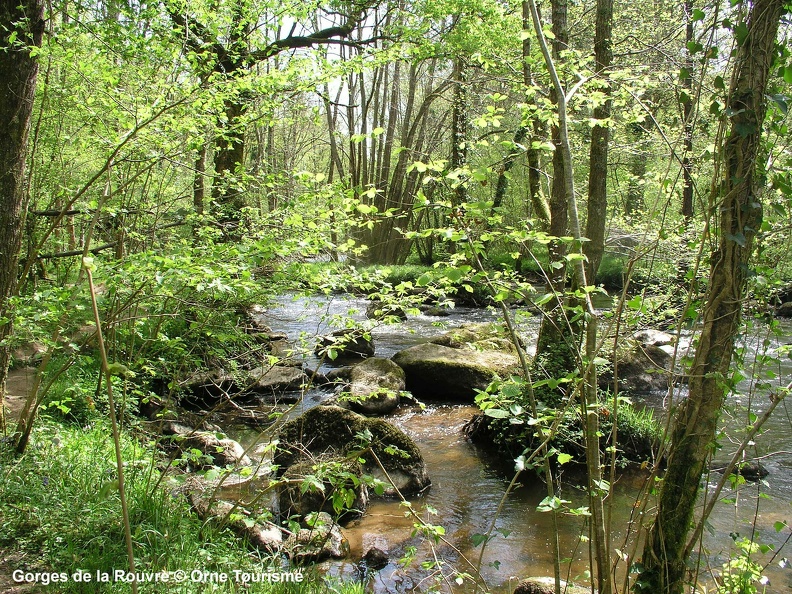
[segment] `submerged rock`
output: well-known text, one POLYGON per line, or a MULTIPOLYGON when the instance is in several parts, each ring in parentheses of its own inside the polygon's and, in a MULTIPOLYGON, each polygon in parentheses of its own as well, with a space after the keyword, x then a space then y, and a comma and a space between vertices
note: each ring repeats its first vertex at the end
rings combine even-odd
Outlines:
POLYGON ((361 560, 360 565, 365 564, 365 568, 368 570, 379 570, 384 568, 388 564, 389 560, 387 553, 376 547, 371 547, 364 555, 361 560))
POLYGON ((390 359, 376 358, 367 359, 351 368, 349 372, 349 383, 343 391, 345 403, 354 411, 367 415, 385 415, 396 409, 400 402, 400 394, 405 388, 405 371, 390 359))
POLYGON ((406 496, 420 493, 431 484, 420 450, 410 437, 392 425, 380 419, 365 417, 354 412, 335 406, 319 406, 288 422, 280 430, 273 461, 279 468, 278 473, 283 474, 294 464, 307 460, 314 460, 323 456, 345 456, 353 452, 362 460, 363 472, 386 482, 384 496, 395 495, 397 490, 406 496), (384 471, 380 469, 377 460, 382 464, 384 471), (365 442, 370 435, 370 443, 365 442))
MULTIPOLYGON (((764 478, 770 474, 766 467, 759 462, 754 460, 740 463, 733 469, 732 473, 743 477, 747 481, 756 482, 764 478)), ((717 468, 716 471, 721 473, 725 472, 725 468, 717 468)))

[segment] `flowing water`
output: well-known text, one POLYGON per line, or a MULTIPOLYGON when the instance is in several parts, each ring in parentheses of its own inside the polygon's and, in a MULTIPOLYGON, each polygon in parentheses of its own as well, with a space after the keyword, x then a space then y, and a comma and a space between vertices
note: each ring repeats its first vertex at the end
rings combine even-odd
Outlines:
MULTIPOLYGON (((536 509, 546 494, 546 486, 531 473, 523 473, 520 485, 504 498, 510 480, 495 470, 505 462, 471 445, 463 436, 460 428, 476 412, 474 406, 432 402, 423 410, 417 407, 402 408, 386 419, 408 432, 422 450, 433 485, 427 494, 411 501, 412 508, 429 523, 445 528, 444 540, 435 544, 414 532, 415 521, 397 501, 373 501, 364 516, 343 529, 353 550, 349 560, 323 564, 326 573, 346 579, 360 579, 357 561, 373 545, 388 553, 390 563, 381 571, 370 574, 368 592, 427 592, 440 576, 431 564, 438 559, 455 592, 474 592, 470 580, 461 585, 453 582, 455 571, 474 574, 470 564, 479 568, 491 592, 508 592, 523 576, 552 575, 551 516, 536 509), (414 546, 416 559, 405 569, 398 561, 414 546), (491 537, 484 551, 473 543, 492 528, 491 537)), ((792 425, 789 407, 783 402, 749 456, 780 452, 761 460, 770 472, 765 484, 743 486, 738 492, 728 491, 711 516, 703 541, 707 564, 717 570, 728 558, 732 539, 740 535, 780 549, 791 532, 788 527, 776 532, 775 522, 792 522, 792 425)), ((361 322, 367 301, 346 297, 280 299, 262 317, 274 330, 286 332, 293 341, 329 332, 332 322, 348 315, 361 322)), ((493 311, 458 308, 449 317, 410 316, 405 323, 373 329, 377 356, 385 357, 463 323, 498 319, 493 311)), ((641 470, 622 473, 612 489, 612 542, 622 553, 632 555, 634 544, 623 544, 628 532, 632 536, 637 518, 635 502, 646 476, 641 470)), ((569 560, 567 578, 584 582, 589 553, 585 518, 568 514, 560 518, 561 555, 569 560)), ((747 412, 737 408, 750 406, 759 415, 767 405, 767 396, 755 396, 749 404, 746 396, 733 398, 724 417, 732 429, 747 425, 747 412)), ((559 494, 570 510, 586 505, 582 476, 571 470, 563 474, 559 494)), ((792 573, 777 563, 791 551, 783 549, 764 572, 771 580, 766 592, 792 592, 792 573)), ((764 340, 761 327, 753 332, 746 348, 746 361, 753 361, 764 340)), ((775 378, 767 379, 771 384, 787 383, 792 373, 792 360, 774 367, 775 378)), ((648 394, 643 401, 664 416, 664 395, 648 394)), ((727 438, 715 458, 715 466, 724 462, 735 446, 727 438)), ((526 317, 519 328, 527 336, 534 335, 539 322, 526 317)), ((311 407, 325 396, 320 392, 309 394, 302 406, 311 407)), ((763 564, 771 559, 773 551, 755 556, 763 564)), ((721 476, 715 472, 710 477, 711 488, 721 476)), ((747 392, 752 382, 743 380, 740 387, 747 392)), ((778 346, 778 338, 769 338, 769 348, 778 346)), ((784 329, 783 336, 792 336, 792 324, 784 329)), ((319 366, 320 361, 309 357, 308 366, 319 366)), ((629 567, 629 560, 620 564, 622 573, 629 567)))

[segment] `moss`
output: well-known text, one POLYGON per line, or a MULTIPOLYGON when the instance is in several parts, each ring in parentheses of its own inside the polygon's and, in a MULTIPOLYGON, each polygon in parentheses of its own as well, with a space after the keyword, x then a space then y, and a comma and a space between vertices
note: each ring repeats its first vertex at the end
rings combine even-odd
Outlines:
MULTIPOLYGON (((652 460, 662 436, 662 428, 653 416, 651 410, 639 409, 628 403, 620 403, 616 415, 618 429, 617 448, 617 461, 624 465, 652 460)), ((476 416, 465 426, 465 432, 471 440, 480 445, 508 451, 510 459, 537 448, 541 442, 534 426, 513 423, 508 419, 496 419, 481 414, 476 416)), ((550 447, 573 456, 573 462, 585 463, 585 445, 582 420, 579 409, 575 408, 566 412, 555 437, 550 442, 550 447)), ((612 400, 600 405, 599 413, 601 438, 600 446, 603 451, 608 447, 613 424, 612 400)), ((552 416, 552 412, 545 411, 545 415, 552 416)))
POLYGON ((364 461, 364 471, 371 472, 378 469, 375 459, 365 451, 370 448, 388 472, 398 472, 410 477, 406 484, 407 494, 420 491, 430 484, 420 450, 408 436, 397 428, 380 419, 367 418, 351 411, 335 406, 320 406, 310 410, 300 417, 285 424, 278 436, 279 444, 274 455, 274 461, 279 467, 280 474, 302 459, 331 455, 338 456, 356 455, 364 461))

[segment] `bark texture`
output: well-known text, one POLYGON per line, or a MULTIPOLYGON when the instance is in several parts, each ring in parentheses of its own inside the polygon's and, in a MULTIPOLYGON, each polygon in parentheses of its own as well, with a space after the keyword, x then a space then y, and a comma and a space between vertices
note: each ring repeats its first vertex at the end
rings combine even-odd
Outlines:
POLYGON ((729 99, 729 107, 736 113, 731 119, 731 130, 723 148, 720 185, 712 202, 713 212, 719 212, 719 240, 717 248, 711 256, 710 279, 703 315, 703 327, 690 375, 689 397, 680 407, 674 423, 668 467, 664 477, 656 519, 647 537, 643 555, 643 570, 636 585, 638 592, 680 594, 683 590, 686 573, 686 562, 691 552, 687 542, 705 464, 712 451, 720 411, 728 390, 728 376, 745 293, 745 281, 755 233, 761 222, 761 205, 755 176, 762 126, 766 110, 765 93, 780 19, 784 4, 783 0, 757 0, 752 7, 748 21, 748 34, 739 48, 729 99))
MULTIPOLYGON (((571 334, 563 309, 567 270, 565 261, 566 245, 560 241, 553 241, 548 246, 550 268, 547 274, 547 289, 557 296, 546 305, 546 313, 541 323, 537 346, 537 356, 545 358, 542 364, 550 375, 555 376, 562 375, 574 368, 576 348, 575 339, 571 334)), ((567 194, 564 172, 566 166, 559 125, 553 125, 551 131, 552 141, 555 147, 552 160, 553 174, 549 204, 549 235, 556 237, 567 236, 569 222, 566 196, 567 194)), ((558 64, 562 64, 561 52, 566 50, 568 42, 567 7, 567 0, 553 0, 551 4, 552 20, 552 30, 555 37, 552 43, 552 58, 558 64)), ((560 99, 556 90, 551 88, 551 100, 557 105, 560 99)))
POLYGON ((589 174, 587 216, 585 237, 590 240, 583 245, 583 251, 588 260, 586 270, 588 282, 593 284, 604 252, 607 205, 607 180, 610 133, 608 122, 611 116, 612 104, 610 86, 606 80, 612 59, 612 50, 611 43, 613 16, 613 0, 598 0, 595 30, 595 56, 597 71, 601 81, 600 89, 608 98, 594 109, 593 115, 598 124, 593 127, 592 132, 589 157, 589 174))
POLYGON ((12 313, 9 308, 9 298, 15 293, 17 285, 18 263, 27 205, 25 181, 25 164, 29 128, 34 99, 38 67, 37 59, 31 55, 31 46, 40 47, 44 30, 43 3, 39 0, 0 0, 0 69, 0 163, 0 430, 5 431, 3 404, 10 352, 6 342, 12 331, 12 313))

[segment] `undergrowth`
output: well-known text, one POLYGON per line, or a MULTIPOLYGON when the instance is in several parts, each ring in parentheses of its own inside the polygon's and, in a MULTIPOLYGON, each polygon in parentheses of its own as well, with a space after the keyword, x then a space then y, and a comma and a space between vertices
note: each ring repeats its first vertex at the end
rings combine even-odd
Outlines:
MULTIPOLYGON (((92 574, 127 568, 112 440, 107 421, 96 421, 85 427, 41 422, 34 432, 27 453, 17 458, 6 444, 0 445, 0 552, 19 560, 18 566, 6 569, 30 572, 56 572, 71 575, 81 569, 92 574)), ((159 486, 156 453, 151 444, 125 435, 122 443, 125 462, 125 482, 132 526, 137 571, 200 571, 223 573, 233 577, 236 570, 258 574, 269 571, 282 572, 292 571, 280 559, 248 547, 229 531, 204 524, 190 509, 185 496, 164 486, 159 486)), ((327 583, 311 570, 299 570, 305 578, 302 583, 246 584, 246 592, 296 593, 333 592, 348 594, 363 591, 357 584, 327 583)), ((188 580, 182 584, 145 584, 140 587, 143 592, 235 592, 241 586, 232 580, 226 583, 198 583, 188 580)), ((123 582, 82 584, 70 579, 64 583, 52 583, 45 587, 47 592, 130 592, 131 586, 123 582)))

